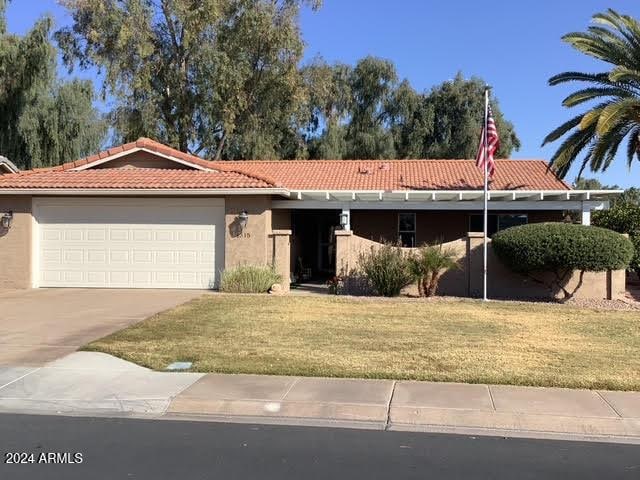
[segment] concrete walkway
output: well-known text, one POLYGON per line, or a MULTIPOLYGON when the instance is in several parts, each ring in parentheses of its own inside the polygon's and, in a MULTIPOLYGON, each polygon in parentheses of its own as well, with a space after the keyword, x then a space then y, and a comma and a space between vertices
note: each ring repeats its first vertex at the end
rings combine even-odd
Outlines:
POLYGON ((640 444, 640 393, 402 381, 210 374, 155 372, 102 353, 76 352, 41 368, 21 367, 0 367, 0 412, 32 412, 80 415, 139 416, 168 419, 185 418, 199 420, 337 426, 386 430, 407 430, 543 438, 558 438, 622 442, 640 444))
POLYGON ((193 373, 172 373, 156 372, 102 353, 86 352, 77 352, 39 368, 27 367, 0 367, 0 412, 28 412, 64 414, 158 416, 165 412, 173 398, 204 375, 193 373))

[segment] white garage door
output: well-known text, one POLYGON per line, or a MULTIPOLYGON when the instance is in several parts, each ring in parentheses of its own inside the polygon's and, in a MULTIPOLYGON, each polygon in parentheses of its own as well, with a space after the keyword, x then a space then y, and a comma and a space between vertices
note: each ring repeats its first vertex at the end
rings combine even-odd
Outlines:
POLYGON ((220 271, 224 262, 224 199, 115 198, 109 199, 75 197, 71 198, 34 198, 34 214, 37 224, 35 231, 35 247, 39 253, 36 263, 36 286, 45 287, 170 288, 210 288, 218 284, 220 271))

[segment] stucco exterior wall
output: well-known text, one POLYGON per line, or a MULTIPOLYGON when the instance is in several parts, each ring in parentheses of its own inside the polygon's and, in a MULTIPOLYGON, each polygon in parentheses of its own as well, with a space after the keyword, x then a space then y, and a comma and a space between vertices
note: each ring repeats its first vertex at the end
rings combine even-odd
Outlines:
MULTIPOLYGON (((470 233, 466 237, 450 242, 446 242, 444 246, 456 249, 459 268, 443 273, 438 289, 438 295, 478 297, 482 296, 483 280, 483 234, 470 233)), ((561 290, 553 292, 540 283, 511 271, 501 263, 494 253, 489 242, 487 259, 488 279, 488 296, 492 298, 523 299, 563 298, 561 290)), ((574 298, 597 299, 617 299, 624 296, 625 288, 625 270, 604 272, 585 272, 582 284, 576 291, 574 298)), ((380 247, 380 243, 356 235, 348 231, 336 231, 336 257, 337 273, 344 276, 356 273, 358 269, 358 258, 360 254, 380 247)), ((574 272, 563 287, 572 293, 579 284, 579 272, 574 272)), ((545 273, 535 276, 540 280, 548 280, 552 273, 545 273)), ((415 287, 410 287, 406 292, 415 294, 415 287)), ((413 249, 403 249, 409 251, 413 249)))
POLYGON ((32 216, 32 196, 0 196, 0 215, 13 210, 13 222, 11 228, 7 229, 0 228, 0 288, 15 289, 31 288, 31 282, 32 216))
MULTIPOLYGON (((505 298, 528 299, 551 298, 561 299, 563 295, 561 290, 550 292, 548 288, 531 278, 526 277, 513 272, 500 262, 493 250, 489 241, 487 258, 488 282, 488 296, 494 298, 505 298)), ((625 270, 604 272, 585 272, 582 284, 576 291, 574 298, 593 299, 618 299, 624 296, 625 286, 625 270)), ((482 234, 471 234, 469 238, 469 256, 470 280, 469 295, 473 297, 482 297, 483 279, 483 241, 482 234)), ((571 292, 575 290, 579 283, 580 275, 576 270, 567 280, 564 288, 571 292)), ((552 277, 552 273, 541 273, 533 276, 538 280, 548 282, 552 277)))
MULTIPOLYGON (((420 245, 426 243, 441 242, 450 242, 465 236, 469 229, 469 219, 470 213, 465 211, 416 211, 416 244, 420 245)), ((398 210, 351 210, 351 229, 358 236, 375 241, 396 242, 398 237, 398 210)), ((497 214, 506 213, 510 214, 527 213, 529 223, 534 223, 554 221, 563 221, 563 211, 532 211, 530 212, 490 212, 497 214)), ((479 211, 474 213, 483 213, 479 211)))
POLYGON ((271 263, 272 251, 272 242, 269 237, 272 227, 271 197, 266 196, 226 196, 225 201, 225 268, 230 268, 240 265, 266 265, 271 263), (245 229, 240 231, 237 217, 243 210, 247 211, 249 218, 245 229))

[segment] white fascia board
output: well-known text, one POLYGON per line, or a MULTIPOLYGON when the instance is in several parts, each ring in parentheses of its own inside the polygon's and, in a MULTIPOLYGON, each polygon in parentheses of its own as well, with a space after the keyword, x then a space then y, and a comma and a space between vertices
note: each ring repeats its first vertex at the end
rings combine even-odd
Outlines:
POLYGON ((111 155, 84 165, 69 170, 72 171, 82 171, 113 160, 136 152, 143 151, 151 154, 198 170, 207 171, 214 171, 214 169, 207 168, 181 159, 173 156, 164 154, 142 147, 136 147, 131 149, 111 155))
MULTIPOLYGON (((291 196, 304 201, 313 200, 336 201, 360 201, 379 200, 382 196, 382 201, 468 201, 483 199, 484 195, 483 190, 395 190, 391 191, 379 190, 294 190, 291 196)), ((489 190, 489 200, 494 201, 553 201, 576 200, 588 200, 592 198, 603 199, 621 194, 623 190, 489 190)))
POLYGON ((30 195, 53 196, 204 196, 227 195, 279 195, 284 197, 288 197, 289 191, 281 188, 247 188, 189 189, 102 189, 92 188, 88 189, 72 188, 58 188, 54 189, 48 188, 34 188, 10 189, 0 188, 0 195, 30 195))
POLYGON ((4 169, 7 173, 15 173, 19 172, 19 170, 15 164, 14 164, 9 160, 5 157, 0 156, 0 169, 4 169))
MULTIPOLYGON (((483 210, 484 201, 467 200, 459 201, 455 200, 447 201, 407 201, 403 200, 397 201, 360 201, 350 202, 311 200, 273 200, 272 209, 338 209, 348 208, 352 210, 477 210, 483 210)), ((579 200, 572 201, 562 200, 558 201, 550 200, 541 201, 537 200, 504 201, 496 200, 488 203, 489 210, 517 211, 532 210, 582 210, 585 204, 594 209, 607 209, 610 203, 605 200, 593 200, 589 201, 579 200)))

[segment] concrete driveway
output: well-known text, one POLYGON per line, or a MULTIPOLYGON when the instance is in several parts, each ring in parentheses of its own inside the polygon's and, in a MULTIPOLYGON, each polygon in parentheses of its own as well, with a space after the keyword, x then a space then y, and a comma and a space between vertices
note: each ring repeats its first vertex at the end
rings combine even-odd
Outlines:
POLYGON ((140 321, 155 313, 168 309, 202 295, 204 291, 176 290, 147 290, 143 289, 127 290, 92 289, 36 289, 16 291, 0 291, 0 365, 40 365, 70 353, 89 342, 140 321))

